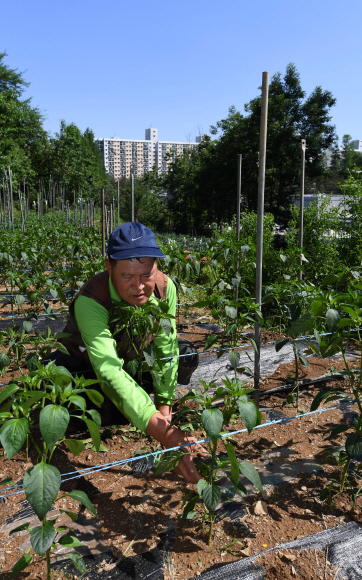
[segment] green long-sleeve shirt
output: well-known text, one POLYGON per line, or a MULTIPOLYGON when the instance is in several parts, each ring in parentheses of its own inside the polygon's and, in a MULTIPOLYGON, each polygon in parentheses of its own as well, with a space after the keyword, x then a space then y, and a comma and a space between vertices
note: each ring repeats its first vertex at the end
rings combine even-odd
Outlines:
MULTIPOLYGON (((140 429, 145 430, 152 415, 157 412, 155 407, 150 398, 146 393, 123 368, 124 361, 117 356, 116 343, 110 331, 107 310, 93 299, 81 295, 76 299, 74 307, 75 317, 90 359, 93 368, 104 392, 133 425, 140 429)), ((175 318, 170 318, 173 330, 168 337, 161 327, 153 342, 159 358, 176 356, 176 358, 161 361, 160 367, 156 362, 153 369, 157 371, 160 378, 160 386, 154 383, 154 394, 155 404, 163 404, 172 405, 174 398, 177 381, 178 359, 178 344, 176 332, 175 318)), ((175 317, 176 305, 176 289, 174 283, 168 278, 166 301, 169 307, 169 314, 175 317)), ((111 299, 121 301, 120 297, 109 278, 111 299)), ((158 301, 153 294, 148 301, 158 301)))

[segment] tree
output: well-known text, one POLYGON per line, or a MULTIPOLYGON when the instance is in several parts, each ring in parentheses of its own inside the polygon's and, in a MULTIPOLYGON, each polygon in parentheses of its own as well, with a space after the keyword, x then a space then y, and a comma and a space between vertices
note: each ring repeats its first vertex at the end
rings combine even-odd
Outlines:
MULTIPOLYGON (((160 232, 166 228, 167 210, 164 197, 161 197, 159 192, 154 189, 149 188, 147 175, 143 178, 134 178, 134 217, 136 222, 140 222, 153 229, 158 229, 160 232)), ((123 184, 121 191, 120 216, 123 222, 131 221, 132 215, 131 180, 127 179, 123 184)))
MULTIPOLYGON (((176 214, 176 223, 195 228, 198 221, 198 230, 213 222, 229 222, 236 211, 237 154, 243 154, 242 185, 242 194, 245 206, 254 211, 257 205, 261 97, 257 96, 244 106, 245 115, 230 106, 228 117, 210 128, 210 133, 218 138, 213 140, 205 135, 197 153, 177 159, 167 176, 163 178, 163 186, 173 196, 170 205, 176 214)), ((323 152, 331 147, 336 138, 329 111, 336 102, 330 92, 317 87, 307 99, 301 87, 299 74, 294 64, 289 64, 283 79, 279 72, 272 77, 269 90, 268 129, 266 163, 265 210, 272 212, 277 219, 284 219, 289 211, 290 198, 299 185, 301 142, 302 137, 307 140, 306 165, 306 177, 315 180, 324 173, 323 152)))
POLYGON ((13 181, 15 186, 25 178, 27 183, 31 187, 35 187, 37 180, 37 164, 48 144, 48 136, 42 125, 43 117, 38 109, 31 106, 31 99, 21 99, 21 95, 29 83, 24 80, 22 74, 4 64, 4 59, 8 54, 0 52, 0 170, 3 175, 10 165, 13 173, 13 181))
POLYGON ((70 201, 73 199, 73 191, 78 196, 81 190, 87 196, 91 190, 96 193, 99 199, 99 191, 102 187, 109 190, 113 193, 110 183, 109 177, 105 169, 100 151, 94 141, 94 133, 88 128, 83 134, 77 126, 73 123, 68 124, 62 119, 60 126, 60 131, 50 141, 50 162, 47 167, 48 177, 51 173, 53 180, 65 186, 66 196, 70 201))

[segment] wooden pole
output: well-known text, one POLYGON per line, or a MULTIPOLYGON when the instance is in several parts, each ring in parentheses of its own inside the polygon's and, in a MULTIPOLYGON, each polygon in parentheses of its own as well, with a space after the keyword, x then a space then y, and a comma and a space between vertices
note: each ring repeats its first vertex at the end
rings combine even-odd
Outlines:
POLYGON ((102 188, 101 193, 101 225, 102 245, 102 256, 105 257, 105 241, 104 214, 104 188, 102 188))
MULTIPOLYGON (((241 184, 242 162, 242 154, 238 154, 238 159, 237 182, 237 196, 236 219, 236 238, 238 242, 240 239, 240 210, 241 188, 241 184)), ((239 251, 238 253, 236 265, 236 278, 239 273, 239 251)), ((235 300, 238 300, 238 287, 235 287, 235 300)))
MULTIPOLYGON (((302 138, 301 143, 301 171, 300 194, 300 203, 299 236, 299 249, 301 250, 303 246, 303 236, 304 204, 304 197, 305 175, 305 160, 306 140, 302 138)), ((298 278, 301 282, 303 273, 301 269, 299 269, 298 274, 298 278)), ((302 260, 301 257, 299 263, 301 267, 302 264, 302 260)))
MULTIPOLYGON (((256 304, 260 304, 262 297, 262 269, 263 247, 263 228, 264 206, 265 176, 266 155, 267 133, 268 100, 269 80, 269 72, 263 72, 262 79, 261 114, 260 127, 260 149, 258 185, 258 205, 257 228, 257 244, 256 267, 256 294, 255 296, 256 304)), ((255 339, 257 350, 255 353, 254 370, 254 400, 256 405, 259 406, 260 362, 260 335, 261 327, 258 317, 256 317, 255 330, 255 339)))

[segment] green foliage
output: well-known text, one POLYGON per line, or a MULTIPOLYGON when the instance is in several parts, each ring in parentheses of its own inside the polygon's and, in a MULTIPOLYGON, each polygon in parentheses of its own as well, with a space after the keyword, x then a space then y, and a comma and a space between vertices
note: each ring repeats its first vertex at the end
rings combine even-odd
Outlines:
MULTIPOLYGON (((191 391, 180 400, 180 411, 170 425, 177 424, 181 430, 186 426, 191 424, 194 430, 203 428, 210 440, 207 444, 210 452, 210 460, 205 459, 201 460, 198 469, 203 478, 197 483, 197 493, 190 497, 187 491, 183 501, 184 510, 182 515, 182 519, 192 519, 199 514, 194 508, 198 499, 202 499, 203 519, 209 523, 209 546, 211 542, 216 508, 222 496, 223 491, 219 484, 220 478, 219 473, 231 469, 226 472, 233 485, 235 493, 246 493, 245 489, 240 482, 240 473, 262 492, 262 485, 258 474, 253 466, 247 461, 238 461, 232 443, 222 439, 227 454, 227 458, 216 455, 218 439, 225 425, 229 423, 231 417, 243 407, 241 417, 250 433, 254 427, 261 423, 262 417, 254 402, 248 399, 247 394, 253 389, 246 389, 241 381, 236 378, 232 380, 223 378, 224 387, 219 388, 214 393, 214 382, 208 383, 200 380, 202 391, 198 392, 191 391), (198 403, 199 411, 183 405, 187 401, 198 403), (214 407, 215 402, 223 399, 223 405, 220 409, 214 407)), ((176 452, 167 452, 162 455, 156 467, 156 475, 175 468, 186 452, 180 450, 176 452)))
MULTIPOLYGON (((175 161, 169 174, 162 178, 163 188, 172 195, 169 202, 175 228, 183 233, 195 228, 205 234, 208 226, 213 223, 230 222, 235 211, 235 194, 237 186, 237 170, 238 154, 242 153, 243 159, 241 186, 244 207, 255 211, 257 200, 258 160, 261 105, 261 97, 257 96, 245 105, 245 115, 230 106, 228 117, 217 122, 209 131, 215 136, 219 134, 218 139, 213 139, 205 135, 197 151, 192 153, 186 153, 175 161)), ((288 64, 284 77, 278 72, 272 77, 269 88, 268 119, 268 134, 266 160, 265 202, 266 210, 281 218, 289 211, 289 201, 299 183, 300 167, 300 138, 307 139, 306 170, 307 178, 315 179, 324 173, 323 152, 331 147, 335 140, 335 129, 331 123, 330 110, 336 102, 331 93, 316 87, 308 97, 302 89, 299 74, 294 64, 288 64)))
POLYGON ((113 300, 109 313, 109 319, 112 332, 115 339, 118 356, 127 360, 127 372, 137 379, 138 384, 142 385, 142 373, 150 372, 156 382, 160 380, 156 369, 161 366, 160 355, 151 339, 156 336, 158 332, 164 332, 167 336, 174 333, 174 329, 170 322, 173 317, 168 311, 168 305, 161 300, 151 301, 142 306, 132 306, 127 303, 113 300))
MULTIPOLYGON (((85 445, 72 439, 67 441, 65 434, 71 414, 84 420, 89 429, 94 445, 98 451, 100 444, 99 428, 96 422, 87 418, 87 413, 98 421, 95 410, 87 411, 85 401, 79 394, 87 392, 87 387, 96 382, 76 376, 75 378, 63 367, 58 367, 52 362, 45 366, 36 361, 36 370, 29 372, 28 376, 9 384, 2 392, 0 402, 4 403, 7 410, 6 416, 0 414, 0 423, 3 422, 0 432, 0 440, 9 458, 13 457, 22 447, 26 441, 30 438, 38 455, 38 463, 25 472, 23 484, 26 497, 42 524, 30 529, 30 541, 35 552, 42 558, 46 553, 48 576, 50 579, 50 554, 53 549, 57 549, 57 543, 71 547, 79 546, 80 542, 70 536, 62 540, 62 532, 65 528, 55 528, 55 520, 47 520, 47 514, 53 504, 57 501, 61 483, 61 474, 51 461, 55 448, 65 441, 70 449, 79 453, 85 445), (42 441, 34 439, 32 426, 37 409, 41 409, 39 416, 39 424, 42 441)), ((66 495, 81 503, 96 516, 96 512, 86 493, 75 490, 66 495)), ((31 558, 22 556, 13 566, 12 577, 29 565, 31 558)), ((80 555, 75 552, 68 556, 73 560, 78 569, 84 572, 85 568, 80 555)), ((29 530, 29 522, 13 531, 29 530)), ((72 519, 76 519, 73 515, 69 512, 72 519)))
MULTIPOLYGON (((320 315, 325 317, 326 324, 330 329, 330 334, 322 338, 315 330, 316 343, 309 343, 308 354, 313 353, 325 358, 338 353, 342 355, 345 365, 345 370, 338 373, 342 378, 348 380, 350 388, 353 394, 353 402, 358 412, 358 417, 352 425, 333 425, 328 427, 327 433, 331 439, 344 432, 351 431, 346 438, 344 449, 335 450, 334 456, 340 469, 339 493, 342 493, 347 482, 352 491, 352 499, 361 492, 349 485, 348 480, 348 472, 351 460, 362 452, 362 401, 361 396, 362 374, 362 362, 357 372, 351 369, 346 355, 349 344, 353 342, 358 351, 362 349, 362 338, 361 334, 362 320, 361 304, 362 286, 357 275, 351 281, 347 292, 328 294, 321 301, 320 315)), ((344 399, 351 403, 351 398, 343 392, 324 391, 317 394, 312 403, 311 409, 316 410, 323 402, 328 403, 336 400, 340 401, 344 399)), ((326 496, 331 497, 333 485, 331 485, 326 496)))

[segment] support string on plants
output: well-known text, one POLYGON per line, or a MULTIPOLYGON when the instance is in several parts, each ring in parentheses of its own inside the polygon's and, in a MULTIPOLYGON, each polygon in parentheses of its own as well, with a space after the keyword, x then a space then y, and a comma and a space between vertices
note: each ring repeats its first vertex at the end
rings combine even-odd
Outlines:
MULTIPOLYGON (((65 473, 61 475, 62 478, 66 476, 76 474, 75 476, 66 479, 62 479, 62 483, 70 480, 75 479, 114 467, 128 464, 141 459, 147 459, 151 457, 157 457, 164 453, 177 450, 185 447, 210 442, 209 437, 201 440, 166 449, 160 450, 113 462, 90 467, 77 471, 65 473)), ((356 403, 351 400, 346 402, 341 403, 338 405, 304 413, 291 417, 286 417, 278 420, 266 421, 268 422, 256 426, 255 429, 267 427, 301 418, 315 414, 321 414, 329 411, 341 409, 345 406, 350 406, 356 403)), ((223 438, 228 437, 248 431, 246 428, 221 434, 217 438, 223 438)), ((25 492, 22 490, 8 494, 0 495, 0 499, 25 492)), ((22 484, 19 484, 3 489, 2 492, 17 488, 22 487, 22 484)))

